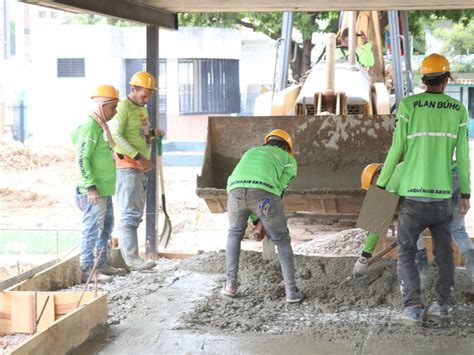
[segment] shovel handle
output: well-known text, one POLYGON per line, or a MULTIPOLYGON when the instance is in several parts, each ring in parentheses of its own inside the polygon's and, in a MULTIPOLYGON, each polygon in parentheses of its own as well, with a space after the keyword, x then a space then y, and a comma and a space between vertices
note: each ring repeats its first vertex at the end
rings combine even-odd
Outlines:
POLYGON ((164 185, 163 171, 162 154, 162 138, 163 137, 159 136, 156 141, 157 149, 157 162, 159 177, 161 193, 163 196, 165 192, 164 185))

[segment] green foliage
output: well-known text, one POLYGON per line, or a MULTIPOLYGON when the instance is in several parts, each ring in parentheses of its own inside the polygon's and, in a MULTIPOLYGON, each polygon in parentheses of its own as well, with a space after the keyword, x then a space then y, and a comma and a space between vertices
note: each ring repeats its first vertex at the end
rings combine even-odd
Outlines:
MULTIPOLYGON (((255 31, 263 33, 274 39, 280 38, 281 33, 282 19, 283 13, 279 12, 257 12, 253 13, 182 13, 178 15, 178 22, 179 26, 201 27, 220 27, 235 28, 242 26, 253 29, 255 31)), ((334 12, 304 13, 302 12, 296 12, 294 16, 294 27, 302 34, 303 40, 310 39, 313 32, 320 31, 326 32, 332 29, 338 18, 338 13, 334 12), (327 24, 321 28, 321 23, 327 24)))
POLYGON ((451 29, 445 28, 437 28, 433 30, 433 35, 437 38, 444 42, 441 48, 441 52, 451 56, 458 55, 466 55, 474 53, 474 23, 470 23, 469 25, 465 26, 462 24, 455 24, 451 29))
POLYGON ((122 27, 127 27, 142 26, 139 24, 134 22, 128 21, 122 19, 118 19, 92 14, 72 14, 65 16, 63 24, 70 25, 87 25, 104 24, 108 24, 113 26, 122 27))
POLYGON ((469 26, 474 15, 474 10, 470 9, 463 10, 452 10, 420 11, 408 11, 408 15, 409 29, 413 39, 413 48, 415 54, 424 54, 426 49, 425 40, 425 29, 434 30, 435 23, 440 20, 449 20, 463 27, 469 26))

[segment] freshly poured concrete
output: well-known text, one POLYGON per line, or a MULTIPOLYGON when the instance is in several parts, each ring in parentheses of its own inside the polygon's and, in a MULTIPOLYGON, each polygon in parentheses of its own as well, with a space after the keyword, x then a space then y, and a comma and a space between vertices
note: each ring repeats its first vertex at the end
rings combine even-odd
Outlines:
MULTIPOLYGON (((289 305, 284 302, 279 266, 277 262, 263 261, 260 254, 252 252, 242 252, 239 293, 236 299, 222 298, 219 293, 223 280, 224 252, 201 255, 184 261, 172 269, 131 276, 139 278, 128 291, 124 287, 125 278, 121 278, 120 297, 114 297, 115 290, 111 289, 110 307, 115 315, 118 307, 128 314, 119 324, 111 326, 110 331, 101 338, 78 349, 77 354, 101 353, 106 354, 128 353, 139 354, 157 353, 162 354, 228 354, 232 353, 255 354, 313 354, 317 353, 396 354, 406 353, 417 354, 472 354, 474 349, 474 290, 464 270, 458 268, 456 276, 457 287, 455 291, 456 309, 452 324, 429 324, 415 329, 391 323, 392 319, 399 311, 400 299, 393 262, 384 260, 375 265, 370 273, 352 283, 343 283, 353 264, 355 258, 336 258, 296 257, 297 283, 308 298, 301 304, 289 305), (124 307, 123 297, 133 304, 124 307)), ((423 295, 428 304, 434 297, 434 278, 436 269, 431 268, 427 290, 423 295)))

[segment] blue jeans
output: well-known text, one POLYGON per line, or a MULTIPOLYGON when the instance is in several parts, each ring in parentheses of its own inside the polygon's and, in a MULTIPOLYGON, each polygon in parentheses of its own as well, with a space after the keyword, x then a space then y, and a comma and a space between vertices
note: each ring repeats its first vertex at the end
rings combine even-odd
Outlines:
POLYGON ((141 222, 143 216, 146 198, 147 176, 144 170, 129 168, 119 168, 117 171, 117 202, 120 208, 121 212, 120 228, 133 227, 137 228, 141 222))
POLYGON ((458 246, 462 254, 469 250, 473 248, 470 238, 466 231, 465 226, 464 216, 461 216, 459 213, 460 191, 459 178, 457 174, 453 174, 453 192, 452 201, 453 219, 449 226, 449 229, 452 237, 458 246))
POLYGON ((102 268, 106 265, 107 255, 107 245, 113 229, 114 221, 112 197, 100 197, 99 203, 95 205, 88 204, 87 194, 80 194, 76 193, 75 200, 78 207, 83 213, 83 227, 80 246, 81 246, 80 265, 83 272, 91 271, 95 262, 97 249, 97 255, 104 248, 100 259, 98 263, 98 268, 102 268))

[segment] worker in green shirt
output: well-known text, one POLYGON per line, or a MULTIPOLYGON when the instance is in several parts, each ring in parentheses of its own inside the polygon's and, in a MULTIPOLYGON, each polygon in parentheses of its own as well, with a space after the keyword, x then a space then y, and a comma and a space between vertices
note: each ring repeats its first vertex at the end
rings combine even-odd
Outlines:
POLYGON ((449 225, 452 219, 452 210, 451 199, 453 192, 451 165, 454 153, 457 160, 460 190, 459 214, 464 215, 470 209, 470 166, 467 127, 467 114, 466 109, 461 102, 443 93, 450 77, 450 64, 444 56, 437 54, 431 54, 424 59, 421 66, 422 81, 426 86, 426 92, 404 98, 398 107, 392 145, 385 160, 377 185, 382 188, 386 187, 392 176, 397 165, 403 156, 404 165, 398 190, 401 197, 397 238, 398 250, 397 270, 404 308, 403 313, 395 320, 401 323, 411 325, 421 324, 423 315, 423 304, 421 299, 420 278, 415 262, 419 234, 426 228, 430 229, 432 236, 434 257, 439 270, 437 285, 437 301, 430 305, 426 313, 427 319, 451 319, 452 301, 451 295, 454 284, 454 262, 449 225))
MULTIPOLYGON (((375 61, 372 48, 372 44, 368 42, 365 33, 362 31, 356 35, 361 38, 363 42, 362 47, 357 47, 355 52, 357 62, 366 68, 369 68, 374 66, 375 61)), ((342 59, 347 61, 349 54, 349 29, 345 28, 340 35, 339 38, 340 45, 336 46, 336 53, 335 57, 336 61, 342 59)))
MULTIPOLYGON (((456 162, 452 166, 453 188, 453 194, 451 199, 453 214, 453 218, 449 226, 451 236, 457 245, 464 259, 464 263, 471 279, 474 283, 474 248, 465 227, 464 216, 459 214, 459 206, 460 192, 458 172, 456 162)), ((359 276, 365 273, 374 250, 380 238, 378 234, 369 231, 361 255, 353 267, 353 276, 359 276)), ((422 234, 420 236, 417 243, 417 250, 415 262, 417 266, 420 276, 421 288, 424 288, 428 266, 428 260, 422 234)), ((375 185, 379 174, 383 166, 381 163, 373 163, 366 166, 361 175, 361 188, 368 191, 369 185, 375 185)), ((397 166, 390 180, 385 188, 389 192, 398 194, 398 189, 403 163, 402 161, 397 166)))
POLYGON ((226 248, 226 260, 227 266, 226 281, 221 291, 222 295, 232 297, 236 295, 238 284, 238 274, 241 243, 245 233, 249 217, 252 213, 261 221, 267 234, 277 247, 285 287, 286 301, 290 303, 300 302, 303 298, 303 294, 297 289, 295 279, 294 258, 286 217, 283 209, 282 196, 289 184, 296 175, 297 171, 297 165, 294 155, 293 141, 288 133, 280 129, 275 129, 265 137, 263 146, 251 148, 242 157, 229 178, 227 183, 228 201, 229 229, 226 248))
POLYGON ((107 246, 113 227, 114 218, 113 213, 112 197, 115 193, 116 174, 115 165, 112 153, 113 141, 107 123, 115 114, 119 97, 118 92, 114 87, 107 85, 102 85, 97 87, 92 97, 93 107, 85 123, 81 124, 72 134, 72 141, 75 147, 75 158, 78 175, 75 200, 76 204, 83 214, 83 227, 80 244, 80 265, 82 273, 81 281, 86 282, 89 277, 95 263, 96 255, 102 250, 98 263, 98 272, 107 275, 125 275, 125 270, 117 269, 107 264, 107 246))
POLYGON ((138 238, 138 228, 142 220, 145 206, 147 183, 147 172, 153 169, 153 165, 151 161, 151 140, 158 136, 163 136, 164 132, 160 129, 151 127, 146 106, 156 90, 156 80, 149 72, 141 71, 134 74, 129 83, 131 87, 128 97, 118 105, 117 113, 110 123, 110 128, 115 144, 115 159, 117 167, 117 201, 121 210, 119 241, 121 253, 128 267, 133 271, 147 270, 156 266, 155 261, 142 259, 139 255, 138 238))

